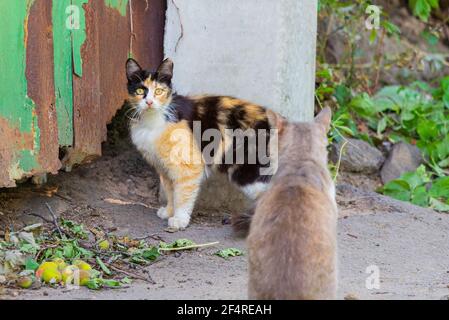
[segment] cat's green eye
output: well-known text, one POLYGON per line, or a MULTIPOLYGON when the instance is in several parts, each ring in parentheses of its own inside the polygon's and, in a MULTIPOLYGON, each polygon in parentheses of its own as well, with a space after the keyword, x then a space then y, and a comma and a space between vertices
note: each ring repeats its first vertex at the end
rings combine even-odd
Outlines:
POLYGON ((140 88, 136 90, 136 94, 139 95, 144 95, 145 91, 143 88, 140 88))
POLYGON ((159 88, 157 88, 154 93, 156 95, 162 95, 164 91, 163 89, 159 88))

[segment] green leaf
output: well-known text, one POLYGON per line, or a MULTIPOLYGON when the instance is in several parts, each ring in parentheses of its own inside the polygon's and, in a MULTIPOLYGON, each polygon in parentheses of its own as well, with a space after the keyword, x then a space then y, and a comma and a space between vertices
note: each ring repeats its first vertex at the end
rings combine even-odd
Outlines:
POLYGON ((125 277, 119 281, 123 284, 131 284, 132 282, 132 280, 130 278, 126 277, 125 277))
POLYGON ((412 197, 411 202, 416 205, 423 207, 427 207, 429 204, 429 195, 425 186, 418 186, 412 193, 412 197))
POLYGON ((34 271, 38 269, 39 265, 33 258, 29 257, 25 259, 25 270, 32 270, 34 271))
POLYGON ((430 200, 430 207, 437 211, 444 212, 449 212, 449 204, 443 202, 431 197, 430 200))
POLYGON ((425 119, 422 119, 418 121, 417 131, 421 139, 428 141, 438 137, 439 133, 439 131, 437 125, 434 121, 425 119))
POLYGON ((335 92, 334 95, 337 101, 340 106, 345 106, 350 101, 351 97, 351 92, 349 88, 343 85, 339 85, 335 88, 335 92))
POLYGON ((449 92, 449 76, 444 77, 441 81, 441 87, 444 92, 449 92))
POLYGON ((422 36, 427 42, 430 46, 436 46, 439 42, 440 39, 438 33, 434 32, 431 32, 427 30, 426 30, 422 32, 422 36))
POLYGON ((101 284, 105 286, 112 287, 119 287, 121 286, 121 282, 113 279, 101 279, 101 284))
POLYGON ((412 10, 414 15, 420 18, 422 21, 427 22, 430 16, 431 10, 432 9, 431 0, 409 0, 409 5, 412 10))
POLYGON ((350 102, 349 107, 359 114, 361 116, 367 118, 371 118, 375 116, 376 112, 373 101, 367 93, 363 93, 363 94, 357 96, 350 102))
POLYGON ((160 255, 158 248, 153 246, 154 247, 146 248, 148 249, 143 249, 142 256, 144 259, 152 261, 156 260, 160 255))
POLYGON ((69 243, 63 247, 63 256, 68 259, 72 259, 74 258, 74 254, 75 252, 73 244, 69 243))
POLYGON ((195 242, 192 241, 188 239, 179 239, 174 242, 173 247, 175 247, 179 248, 188 246, 195 245, 195 242))
POLYGON ((240 249, 232 248, 228 248, 219 251, 214 254, 228 260, 229 256, 230 257, 242 256, 244 253, 240 249))
POLYGON ((449 176, 445 176, 447 177, 442 177, 437 179, 433 182, 429 192, 430 195, 435 198, 444 198, 448 199, 449 197, 449 176))
POLYGON ((449 167, 449 158, 447 158, 443 160, 439 162, 438 161, 438 166, 442 168, 446 168, 449 167))
POLYGON ((426 170, 425 165, 420 165, 415 172, 409 172, 402 175, 400 179, 406 182, 410 186, 410 190, 413 190, 418 187, 428 183, 429 181, 430 183, 430 177, 426 170))
POLYGON ((162 248, 179 248, 195 245, 195 242, 192 241, 188 239, 179 239, 175 241, 169 244, 168 244, 164 242, 160 242, 159 247, 162 248))
POLYGON ((384 132, 387 127, 388 122, 388 118, 386 117, 384 117, 378 122, 377 127, 377 133, 379 136, 384 132))
POLYGON ((99 278, 94 278, 89 280, 86 285, 89 289, 93 290, 97 290, 101 289, 102 285, 102 280, 99 278))
POLYGON ((109 275, 113 274, 112 273, 109 268, 105 265, 101 259, 97 256, 96 259, 97 264, 98 264, 105 274, 109 275))
POLYGON ((377 38, 378 33, 376 29, 374 29, 376 28, 372 29, 369 37, 369 43, 371 44, 375 43, 375 42, 377 38))
POLYGON ((409 185, 406 181, 398 179, 389 182, 383 187, 382 192, 383 194, 391 197, 398 200, 409 202, 411 199, 411 190, 409 185))
POLYGON ((20 246, 20 251, 24 253, 33 254, 37 253, 37 247, 29 243, 25 243, 20 246))
POLYGON ((317 78, 321 78, 323 80, 331 80, 332 78, 332 70, 328 65, 324 65, 321 69, 317 70, 316 75, 317 78))
POLYGON ((82 239, 86 239, 88 236, 87 232, 84 230, 84 226, 82 224, 78 224, 70 220, 68 220, 62 219, 62 226, 66 228, 71 232, 77 237, 82 239))
POLYGON ((449 108, 449 91, 446 91, 443 96, 442 99, 446 108, 449 108))
POLYGON ((439 0, 427 0, 430 5, 433 9, 438 9, 439 7, 439 0))
POLYGON ((383 20, 382 25, 389 35, 400 35, 401 33, 401 31, 399 27, 393 23, 389 21, 384 21, 383 20))

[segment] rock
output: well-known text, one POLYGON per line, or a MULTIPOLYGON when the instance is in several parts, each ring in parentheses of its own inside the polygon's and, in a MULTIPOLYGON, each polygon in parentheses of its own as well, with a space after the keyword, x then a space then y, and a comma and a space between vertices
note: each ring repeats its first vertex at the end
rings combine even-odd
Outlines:
POLYGON ((364 141, 355 139, 347 139, 347 142, 344 146, 344 140, 336 144, 332 145, 330 156, 331 160, 335 163, 338 163, 340 151, 342 151, 340 169, 344 171, 353 172, 357 172, 369 174, 378 172, 385 159, 382 153, 377 149, 364 141))
POLYGON ((407 172, 415 171, 423 162, 423 158, 421 152, 417 147, 404 142, 400 142, 395 144, 390 152, 388 157, 383 166, 381 170, 381 177, 383 184, 387 183, 392 180, 399 178, 403 174, 407 172))
POLYGON ((350 294, 345 295, 344 300, 359 300, 359 298, 357 297, 358 296, 352 293, 348 293, 350 294))

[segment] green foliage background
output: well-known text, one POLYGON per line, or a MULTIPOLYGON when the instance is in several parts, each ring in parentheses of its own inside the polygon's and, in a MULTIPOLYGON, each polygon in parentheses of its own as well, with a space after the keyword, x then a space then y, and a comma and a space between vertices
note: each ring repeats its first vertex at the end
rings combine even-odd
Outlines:
MULTIPOLYGON (((402 201, 408 201, 420 206, 433 208, 440 211, 449 211, 449 76, 427 82, 411 79, 407 85, 391 85, 383 86, 379 80, 379 73, 389 65, 406 67, 411 62, 406 53, 388 61, 388 54, 383 51, 382 43, 386 37, 392 37, 401 42, 401 29, 393 23, 388 14, 382 11, 380 28, 372 30, 368 40, 360 37, 360 29, 367 17, 367 9, 371 1, 361 0, 353 1, 319 0, 320 20, 326 20, 328 27, 332 20, 338 22, 336 29, 345 36, 347 47, 345 54, 337 63, 328 63, 326 59, 329 31, 319 37, 316 99, 318 106, 331 105, 334 110, 333 124, 330 136, 331 142, 351 137, 365 140, 375 146, 379 146, 385 142, 394 143, 402 141, 415 145, 421 150, 426 163, 413 172, 408 173, 382 187, 378 191, 402 201), (371 67, 365 69, 357 67, 357 59, 361 54, 358 47, 361 41, 368 41, 376 53, 371 67)), ((408 0, 409 11, 418 19, 428 24, 421 36, 432 50, 439 41, 440 36, 432 24, 432 11, 439 8, 439 0, 408 0)), ((420 54, 420 59, 428 61, 434 57, 446 59, 435 52, 420 54)), ((440 60, 440 67, 447 66, 447 60, 440 60)), ((416 48, 409 48, 413 52, 416 48)))

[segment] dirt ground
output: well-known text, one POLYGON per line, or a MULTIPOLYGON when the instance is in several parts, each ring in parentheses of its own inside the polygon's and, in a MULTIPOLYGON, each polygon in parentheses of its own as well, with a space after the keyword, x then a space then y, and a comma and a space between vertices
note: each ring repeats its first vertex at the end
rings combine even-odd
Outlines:
MULTIPOLYGON (((48 184, 40 188, 27 184, 16 189, 0 190, 0 233, 7 226, 18 228, 41 221, 28 213, 48 214, 45 203, 49 204, 57 214, 84 224, 88 227, 100 226, 117 234, 141 237, 156 233, 165 241, 187 238, 199 243, 220 241, 216 247, 168 255, 146 268, 154 283, 136 280, 127 288, 113 290, 91 291, 85 288, 69 291, 44 287, 38 290, 9 290, 1 299, 242 299, 246 299, 247 271, 245 256, 225 260, 213 254, 220 248, 234 247, 246 250, 244 240, 235 237, 227 220, 229 213, 197 213, 188 229, 177 233, 164 232, 167 223, 156 216, 158 205, 158 178, 126 140, 120 144, 113 143, 105 146, 103 158, 69 172, 50 177, 48 184), (138 203, 144 203, 156 209, 150 209, 140 205, 118 205, 103 201, 109 198, 138 203), (45 192, 56 187, 58 192, 49 198, 45 192)), ((366 189, 378 183, 363 181, 363 177, 352 179, 346 177, 338 187, 338 198, 341 218, 338 226, 340 266, 340 281, 339 298, 378 299, 446 299, 449 295, 449 216, 396 201, 379 195, 366 189), (368 290, 365 282, 369 276, 365 269, 373 265, 379 268, 380 288, 368 290), (361 189, 350 185, 346 181, 362 181, 361 189)))

